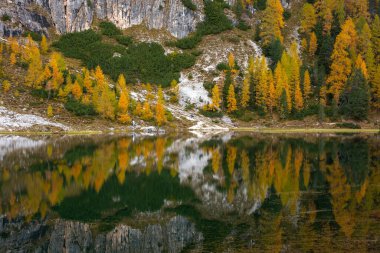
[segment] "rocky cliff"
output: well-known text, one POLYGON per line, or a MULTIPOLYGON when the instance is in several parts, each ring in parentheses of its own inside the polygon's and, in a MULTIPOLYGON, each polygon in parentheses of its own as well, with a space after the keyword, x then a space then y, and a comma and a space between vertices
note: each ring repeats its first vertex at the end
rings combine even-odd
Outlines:
POLYGON ((196 29, 196 25, 204 19, 203 10, 203 0, 192 0, 197 7, 197 11, 192 11, 184 6, 181 0, 5 0, 0 2, 0 17, 4 17, 0 23, 0 36, 7 36, 19 34, 24 30, 43 31, 46 33, 48 28, 52 26, 60 34, 69 32, 82 31, 90 28, 94 19, 108 20, 114 23, 119 27, 124 29, 135 25, 144 24, 151 29, 164 29, 170 32, 174 36, 178 38, 184 37, 188 34, 196 29))

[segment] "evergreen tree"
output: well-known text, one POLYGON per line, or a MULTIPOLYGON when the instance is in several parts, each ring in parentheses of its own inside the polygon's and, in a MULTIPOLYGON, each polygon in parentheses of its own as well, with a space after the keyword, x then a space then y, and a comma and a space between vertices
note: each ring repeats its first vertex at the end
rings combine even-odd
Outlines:
POLYGON ((367 82, 363 74, 359 69, 355 69, 351 76, 348 80, 344 90, 340 99, 339 109, 342 114, 347 117, 356 120, 362 120, 367 119, 369 110, 369 91, 367 82))
POLYGON ((374 107, 379 110, 380 108, 380 64, 379 66, 378 64, 377 69, 372 81, 372 93, 373 99, 372 103, 373 107, 374 107))

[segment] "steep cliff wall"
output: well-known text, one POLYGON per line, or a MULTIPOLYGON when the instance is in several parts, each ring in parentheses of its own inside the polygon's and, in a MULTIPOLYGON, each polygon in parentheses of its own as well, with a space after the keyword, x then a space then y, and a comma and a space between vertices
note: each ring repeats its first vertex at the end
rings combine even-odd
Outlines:
POLYGON ((180 38, 184 37, 188 34, 196 29, 196 25, 204 19, 203 10, 203 0, 192 0, 198 7, 196 11, 190 10, 183 5, 181 0, 6 0, 0 4, 0 16, 6 15, 12 18, 7 22, 0 22, 0 36, 14 34, 15 29, 18 31, 25 29, 36 31, 46 30, 51 24, 56 29, 57 33, 64 33, 84 30, 89 29, 95 17, 113 22, 119 27, 124 29, 135 25, 144 24, 151 29, 166 29, 174 36, 180 38), (34 16, 38 14, 42 18, 41 12, 48 15, 43 22, 34 16))

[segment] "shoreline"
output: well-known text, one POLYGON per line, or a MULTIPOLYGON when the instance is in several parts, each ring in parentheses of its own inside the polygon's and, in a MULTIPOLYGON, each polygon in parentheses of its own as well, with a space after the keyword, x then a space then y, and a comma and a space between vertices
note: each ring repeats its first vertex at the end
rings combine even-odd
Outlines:
POLYGON ((352 134, 369 133, 373 134, 380 133, 380 129, 371 128, 365 129, 355 129, 343 128, 339 129, 331 128, 254 128, 236 127, 238 128, 214 129, 207 128, 193 129, 184 129, 180 131, 168 131, 162 132, 162 129, 158 129, 154 131, 135 130, 98 130, 90 131, 86 130, 70 131, 24 131, 20 130, 16 131, 0 131, 0 135, 90 135, 113 134, 143 133, 148 134, 160 134, 183 133, 190 133, 194 131, 204 133, 211 133, 218 129, 218 133, 225 132, 247 132, 252 133, 275 134, 320 134, 327 133, 336 134, 343 133, 352 134))

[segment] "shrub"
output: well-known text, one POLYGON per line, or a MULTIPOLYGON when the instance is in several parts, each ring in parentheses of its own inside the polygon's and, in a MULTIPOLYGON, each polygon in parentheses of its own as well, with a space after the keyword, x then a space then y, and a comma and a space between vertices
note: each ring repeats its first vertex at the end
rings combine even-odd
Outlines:
POLYGON ((100 42, 101 36, 96 33, 92 30, 87 30, 87 31, 71 33, 63 35, 58 41, 53 43, 52 46, 57 48, 67 57, 75 58, 79 59, 83 59, 87 56, 86 52, 88 46, 96 42, 100 42))
POLYGON ((35 89, 31 91, 31 94, 36 97, 47 98, 49 97, 49 92, 44 89, 35 89))
POLYGON ((90 116, 97 115, 97 113, 92 105, 86 105, 76 100, 70 98, 65 104, 65 108, 69 111, 74 113, 77 116, 90 116))
POLYGON ((99 23, 99 26, 101 29, 102 34, 107 36, 111 37, 119 35, 123 34, 122 33, 120 29, 116 27, 116 25, 111 22, 104 22, 106 21, 99 23))
POLYGON ((133 44, 133 40, 132 37, 121 35, 117 35, 119 36, 115 36, 115 38, 119 44, 123 45, 128 47, 129 46, 133 44))
POLYGON ((188 37, 183 38, 179 40, 175 43, 176 47, 180 48, 181 49, 191 49, 195 48, 200 41, 201 41, 202 37, 200 34, 196 33, 196 34, 188 36, 188 37))
POLYGON ((285 10, 283 13, 284 20, 289 20, 291 17, 291 12, 289 10, 285 10))
POLYGON ((11 17, 9 15, 5 14, 3 16, 2 14, 1 21, 3 21, 4 22, 12 20, 11 19, 11 17))
POLYGON ((251 28, 249 25, 247 25, 245 21, 241 20, 239 20, 239 22, 237 26, 236 27, 241 30, 244 31, 246 31, 251 28))
POLYGON ((182 4, 187 8, 193 11, 196 11, 197 10, 197 6, 191 1, 193 0, 181 0, 182 4))
POLYGON ((186 53, 182 53, 184 54, 173 54, 169 55, 169 57, 172 63, 174 68, 177 71, 181 71, 179 70, 189 68, 191 67, 195 64, 196 58, 194 55, 186 53))
POLYGON ((213 88, 215 84, 212 82, 205 82, 204 81, 203 86, 209 93, 210 94, 211 94, 212 88, 213 88))
POLYGON ((229 70, 229 67, 227 63, 223 62, 222 62, 218 64, 217 63, 216 69, 220 71, 227 70, 229 70))
POLYGON ((205 116, 205 117, 214 118, 219 118, 223 117, 223 113, 219 111, 210 111, 202 109, 200 109, 199 112, 201 114, 205 116))
MULTIPOLYGON (((143 43, 135 44, 131 43, 128 48, 118 45, 113 45, 101 42, 101 36, 91 30, 88 31, 63 35, 60 39, 52 45, 62 51, 65 56, 80 59, 89 68, 95 68, 98 64, 103 69, 104 73, 110 75, 112 79, 117 80, 118 76, 122 73, 127 77, 127 81, 131 83, 135 83, 139 81, 145 83, 160 84, 164 86, 168 86, 172 80, 178 80, 182 69, 191 67, 195 62, 195 56, 191 54, 173 54, 166 56, 163 47, 156 43, 143 43), (121 57, 114 57, 114 53, 119 53, 121 57)), ((129 41, 126 36, 122 36, 123 41, 129 41)))
POLYGON ((343 122, 345 123, 340 123, 336 124, 336 127, 340 128, 353 129, 361 129, 361 126, 354 123, 348 122, 343 122))
POLYGON ((36 41, 41 41, 42 39, 42 35, 39 33, 31 31, 27 32, 24 32, 23 35, 25 37, 27 37, 29 34, 33 40, 36 41))

